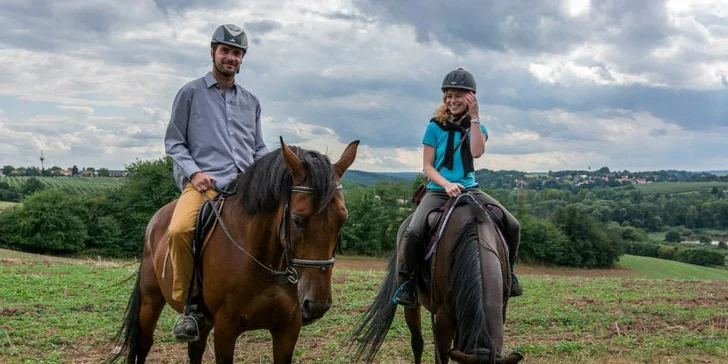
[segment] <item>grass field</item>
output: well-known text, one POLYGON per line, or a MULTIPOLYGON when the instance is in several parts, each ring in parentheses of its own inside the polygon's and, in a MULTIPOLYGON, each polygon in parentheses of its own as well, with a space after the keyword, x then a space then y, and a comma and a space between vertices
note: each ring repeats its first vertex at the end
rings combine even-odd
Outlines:
POLYGON ((1 211, 9 207, 11 207, 16 205, 19 203, 12 202, 0 201, 0 211, 1 211))
POLYGON ((668 194, 679 193, 696 192, 704 190, 709 190, 715 187, 721 188, 725 190, 728 189, 728 182, 719 182, 659 182, 643 184, 635 184, 634 186, 639 190, 646 193, 664 193, 668 194))
MULTIPOLYGON (((526 356, 524 363, 635 363, 728 363, 728 272, 706 268, 690 270, 680 263, 627 256, 621 259, 622 269, 596 271, 555 269, 524 266, 520 268, 525 294, 510 301, 506 334, 506 351, 518 350, 526 356), (647 279, 642 277, 664 277, 659 279, 647 279)), ((118 327, 133 281, 123 281, 136 270, 136 263, 94 260, 52 259, 47 257, 0 250, 0 363, 48 363, 65 362, 98 363, 111 352, 109 341, 118 327)), ((321 321, 302 329, 294 359, 300 363, 351 363, 342 345, 345 335, 374 296, 383 275, 381 260, 358 260, 351 266, 344 257, 333 272, 334 306, 321 321)), ((186 362, 186 346, 171 341, 170 333, 176 314, 166 307, 157 329, 151 362, 186 362)), ((400 309, 378 358, 380 363, 410 363, 409 335, 400 309)), ((270 362, 271 345, 268 332, 245 332, 238 341, 237 362, 246 363, 270 362)), ((429 318, 423 315, 426 345, 424 362, 433 362, 429 318)), ((215 361, 211 347, 205 355, 205 362, 215 361)))
POLYGON ((12 188, 21 188, 29 178, 36 178, 44 184, 48 188, 59 188, 65 191, 84 193, 92 193, 101 192, 107 189, 118 186, 123 182, 123 178, 105 177, 36 177, 14 176, 0 177, 0 182, 7 182, 12 188))

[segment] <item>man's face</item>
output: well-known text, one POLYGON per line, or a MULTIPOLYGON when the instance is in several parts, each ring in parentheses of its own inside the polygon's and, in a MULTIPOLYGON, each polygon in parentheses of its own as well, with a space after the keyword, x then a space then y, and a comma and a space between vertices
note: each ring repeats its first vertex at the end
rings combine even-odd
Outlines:
POLYGON ((218 44, 213 51, 213 61, 218 72, 225 76, 229 77, 235 75, 239 69, 242 62, 243 52, 241 49, 223 44, 218 44))

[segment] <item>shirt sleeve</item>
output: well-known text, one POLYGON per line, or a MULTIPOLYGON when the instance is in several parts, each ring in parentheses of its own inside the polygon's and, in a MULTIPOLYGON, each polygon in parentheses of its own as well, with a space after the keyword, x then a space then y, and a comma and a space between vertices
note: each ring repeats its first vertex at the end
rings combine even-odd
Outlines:
POLYGON ((481 122, 480 125, 481 130, 483 134, 488 135, 488 131, 485 125, 481 122))
POLYGON ((187 131, 190 117, 191 107, 191 100, 193 92, 192 88, 183 88, 177 94, 174 100, 172 108, 170 121, 165 134, 165 147, 166 153, 183 171, 187 177, 200 170, 190 154, 187 144, 187 131))
POLYGON ((430 122, 427 127, 424 135, 422 141, 422 143, 436 148, 437 146, 437 129, 439 128, 434 122, 430 122))
POLYGON ((255 145, 254 160, 258 160, 269 152, 269 150, 266 145, 263 139, 261 122, 260 118, 261 114, 261 107, 259 102, 256 107, 255 134, 255 145))

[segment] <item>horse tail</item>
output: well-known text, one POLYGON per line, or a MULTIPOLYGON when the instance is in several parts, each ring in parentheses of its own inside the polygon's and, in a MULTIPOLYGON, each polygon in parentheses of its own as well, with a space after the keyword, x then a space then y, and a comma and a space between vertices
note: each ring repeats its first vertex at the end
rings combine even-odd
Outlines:
POLYGON ((132 292, 129 298, 123 320, 122 326, 117 333, 114 339, 115 344, 114 355, 107 362, 111 363, 116 361, 126 353, 127 363, 135 363, 137 356, 139 347, 140 325, 141 291, 140 287, 141 269, 141 263, 140 263, 135 284, 132 292))
POLYGON ((454 250, 450 258, 450 295, 454 300, 456 311, 458 333, 454 351, 464 353, 470 353, 486 357, 488 363, 495 363, 496 354, 493 342, 486 329, 488 327, 483 302, 483 286, 479 248, 478 223, 472 222, 466 226, 456 243, 454 250))
POLYGON ((355 327, 348 340, 349 347, 356 347, 355 355, 358 360, 364 354, 367 362, 371 363, 376 355, 385 339, 389 329, 394 319, 397 308, 397 306, 392 300, 397 288, 397 269, 396 265, 397 261, 397 256, 395 252, 391 258, 388 265, 386 278, 381 285, 380 290, 375 299, 362 318, 355 327))

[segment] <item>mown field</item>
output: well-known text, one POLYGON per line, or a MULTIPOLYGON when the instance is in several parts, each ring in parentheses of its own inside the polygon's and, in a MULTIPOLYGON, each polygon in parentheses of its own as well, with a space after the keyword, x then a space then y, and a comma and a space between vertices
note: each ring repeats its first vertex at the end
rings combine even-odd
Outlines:
POLYGON ((12 202, 0 201, 0 211, 1 211, 7 208, 17 205, 19 203, 12 202))
POLYGON ((715 186, 724 190, 728 189, 728 182, 721 182, 715 181, 713 182, 660 182, 641 184, 635 184, 634 187, 645 193, 663 193, 667 194, 680 193, 695 192, 712 189, 715 186))
MULTIPOLYGON (((526 294, 511 301, 506 330, 507 351, 518 350, 526 356, 524 363, 728 363, 728 271, 699 267, 691 271, 681 263, 625 256, 616 270, 587 270, 520 266, 519 270, 526 294)), ((133 281, 124 280, 135 272, 136 264, 120 261, 58 259, 0 250, 0 363, 54 363, 59 362, 98 363, 112 351, 109 341, 118 327, 133 281)), ((343 258, 333 273, 334 307, 322 320, 302 330, 295 356, 298 363, 352 363, 343 347, 345 336, 372 299, 383 275, 383 262, 376 260, 354 260, 343 258)), ((176 363, 185 362, 186 347, 171 340, 171 329, 176 315, 167 307, 158 326, 151 362, 176 363)), ((401 309, 378 358, 380 363, 411 363, 409 337, 401 309)), ((270 341, 267 332, 245 333, 238 341, 237 363, 270 363, 270 341)), ((433 362, 429 319, 425 316, 423 322, 426 337, 425 362, 433 362)), ((211 348, 205 355, 206 362, 215 362, 211 348)))
POLYGON ((15 176, 8 176, 6 177, 0 177, 0 182, 7 182, 12 188, 20 188, 31 178, 36 178, 48 188, 59 188, 65 191, 84 193, 92 193, 101 192, 107 189, 119 186, 123 182, 123 178, 107 177, 37 177, 15 176))

